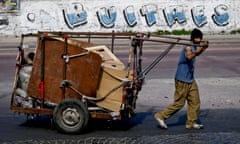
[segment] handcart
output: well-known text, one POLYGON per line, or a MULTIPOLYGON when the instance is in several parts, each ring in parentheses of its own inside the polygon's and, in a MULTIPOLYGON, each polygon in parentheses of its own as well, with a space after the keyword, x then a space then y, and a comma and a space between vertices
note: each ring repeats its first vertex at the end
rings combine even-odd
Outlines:
POLYGON ((10 105, 10 109, 15 112, 30 115, 50 115, 59 132, 72 134, 83 132, 87 126, 90 118, 104 119, 109 120, 117 120, 130 119, 135 116, 136 102, 138 94, 141 89, 146 74, 177 44, 186 44, 179 42, 180 38, 163 37, 167 39, 162 40, 163 36, 162 37, 141 33, 103 33, 81 32, 39 32, 36 34, 22 34, 17 58, 16 67, 10 105), (171 45, 162 53, 148 66, 142 69, 142 50, 144 41, 170 43, 171 45), (114 39, 129 39, 130 43, 129 56, 128 62, 126 65, 113 53, 114 39), (37 45, 35 50, 26 54, 24 47, 24 40, 29 37, 35 37, 37 45), (90 43, 90 38, 112 39, 112 48, 94 43, 90 43))

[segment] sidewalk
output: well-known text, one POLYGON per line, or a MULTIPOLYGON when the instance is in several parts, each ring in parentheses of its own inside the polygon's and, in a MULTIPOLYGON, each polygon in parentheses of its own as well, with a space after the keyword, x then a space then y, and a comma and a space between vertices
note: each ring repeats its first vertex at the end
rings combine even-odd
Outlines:
MULTIPOLYGON (((240 77, 228 77, 222 78, 216 77, 212 77, 210 78, 196 78, 199 87, 201 99, 201 109, 239 109, 240 107, 240 77)), ((146 106, 150 106, 163 108, 172 103, 173 102, 174 94, 174 79, 169 78, 171 79, 147 79, 144 84, 139 94, 138 103, 144 104, 146 106)), ((142 111, 145 109, 141 109, 141 107, 137 107, 142 111)))
MULTIPOLYGON (((238 35, 204 35, 204 39, 208 39, 210 43, 214 44, 225 43, 234 43, 238 42, 240 38, 240 34, 238 35)), ((3 48, 16 48, 20 43, 21 37, 8 36, 4 37, 5 36, 0 36, 0 49, 3 48)), ((28 37, 23 41, 31 45, 36 45, 36 38, 30 37, 28 37)), ((185 35, 181 36, 174 36, 172 37, 189 38, 189 36, 188 36, 185 35)))

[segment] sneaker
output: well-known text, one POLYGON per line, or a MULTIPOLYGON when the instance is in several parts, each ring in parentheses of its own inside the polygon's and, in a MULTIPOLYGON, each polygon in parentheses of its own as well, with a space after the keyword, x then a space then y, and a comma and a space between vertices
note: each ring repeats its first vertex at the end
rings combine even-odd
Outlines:
POLYGON ((184 126, 187 128, 185 129, 202 129, 204 126, 201 124, 193 123, 195 124, 189 125, 184 126))
POLYGON ((154 116, 155 118, 158 122, 161 128, 166 129, 168 128, 164 121, 164 120, 161 119, 156 116, 154 116))

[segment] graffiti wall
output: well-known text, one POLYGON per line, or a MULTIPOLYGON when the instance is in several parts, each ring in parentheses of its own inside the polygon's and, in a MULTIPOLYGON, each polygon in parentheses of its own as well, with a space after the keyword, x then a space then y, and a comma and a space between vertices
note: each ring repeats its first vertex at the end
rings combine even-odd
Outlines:
POLYGON ((117 31, 122 32, 131 31, 152 32, 161 30, 165 30, 169 31, 182 29, 189 30, 196 27, 207 33, 218 33, 223 31, 228 32, 235 30, 240 29, 240 21, 239 17, 240 11, 240 0, 68 0, 21 0, 13 1, 18 6, 13 12, 3 11, 6 6, 6 0, 0 0, 0 35, 19 35, 23 33, 34 33, 38 31, 73 31, 78 32, 82 31, 87 32, 104 32, 117 31))

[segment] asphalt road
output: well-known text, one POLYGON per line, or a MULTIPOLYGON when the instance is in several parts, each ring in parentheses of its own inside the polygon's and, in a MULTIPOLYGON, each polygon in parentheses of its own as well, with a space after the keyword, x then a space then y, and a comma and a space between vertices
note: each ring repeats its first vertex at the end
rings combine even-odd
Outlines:
MULTIPOLYGON (((119 143, 133 143, 131 144, 147 143, 151 144, 156 143, 176 143, 217 144, 225 143, 234 144, 240 143, 240 127, 239 123, 240 119, 239 115, 240 111, 240 59, 239 36, 233 37, 218 36, 209 38, 213 41, 208 50, 198 57, 196 68, 196 76, 199 86, 202 103, 200 114, 200 120, 206 127, 201 130, 186 130, 184 126, 186 118, 186 107, 167 120, 169 130, 163 130, 159 128, 156 121, 154 120, 153 115, 156 111, 160 110, 172 102, 174 87, 173 78, 181 46, 177 46, 154 67, 147 75, 143 88, 139 95, 137 102, 137 115, 131 121, 129 125, 126 122, 93 120, 89 122, 89 128, 86 133, 79 135, 66 135, 58 133, 52 125, 49 116, 42 116, 37 119, 29 119, 23 114, 15 114, 9 110, 9 106, 13 79, 15 67, 16 50, 14 46, 17 45, 16 39, 1 39, 0 54, 0 63, 1 67, 0 80, 0 143, 11 144, 21 144, 25 143, 38 144, 53 143, 57 144, 70 143, 92 143, 96 144, 119 143)), ((154 58, 158 56, 168 45, 164 44, 158 45, 157 44, 151 45, 146 44, 144 48, 143 61, 143 68, 152 62, 154 58)), ((120 42, 118 47, 126 47, 121 49, 115 48, 114 51, 123 62, 127 61, 128 45, 120 42)), ((34 46, 34 43, 29 44, 34 46)))

